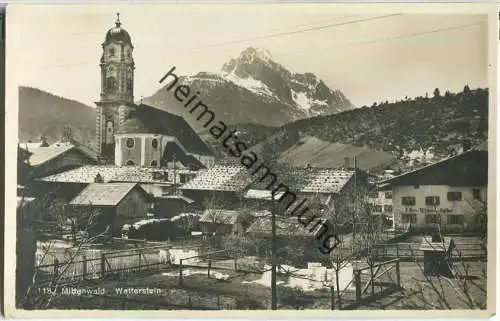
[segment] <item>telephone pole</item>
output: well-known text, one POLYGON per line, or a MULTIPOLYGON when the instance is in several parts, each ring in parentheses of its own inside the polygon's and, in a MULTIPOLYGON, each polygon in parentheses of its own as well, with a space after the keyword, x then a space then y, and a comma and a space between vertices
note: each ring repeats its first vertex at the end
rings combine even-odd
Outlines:
POLYGON ((176 155, 174 152, 172 157, 173 161, 173 194, 176 195, 177 193, 177 188, 176 183, 177 185, 176 179, 177 175, 176 168, 176 155))
POLYGON ((272 205, 271 222, 272 233, 271 250, 271 297, 272 295, 271 302, 271 310, 277 310, 277 290, 276 285, 277 281, 276 252, 276 207, 274 201, 273 196, 271 196, 272 205))

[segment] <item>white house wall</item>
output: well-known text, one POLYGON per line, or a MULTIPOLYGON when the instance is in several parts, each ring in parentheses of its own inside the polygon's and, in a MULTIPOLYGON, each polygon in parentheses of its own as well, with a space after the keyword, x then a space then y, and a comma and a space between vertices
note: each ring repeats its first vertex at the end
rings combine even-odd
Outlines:
POLYGON ((486 187, 453 187, 441 185, 434 185, 430 186, 399 186, 393 188, 393 208, 396 227, 404 227, 408 223, 403 221, 404 214, 412 214, 417 221, 410 223, 414 227, 428 227, 434 224, 426 224, 426 214, 432 214, 439 215, 442 228, 452 228, 465 229, 472 228, 476 222, 476 213, 472 206, 474 202, 473 189, 479 189, 482 201, 486 199, 486 187), (462 192, 462 201, 448 201, 447 192, 462 192), (448 218, 451 215, 463 215, 463 224, 448 224, 448 218), (440 199, 440 205, 426 205, 425 200, 426 196, 438 196, 440 199), (415 197, 415 206, 402 205, 402 198, 406 196, 415 197))

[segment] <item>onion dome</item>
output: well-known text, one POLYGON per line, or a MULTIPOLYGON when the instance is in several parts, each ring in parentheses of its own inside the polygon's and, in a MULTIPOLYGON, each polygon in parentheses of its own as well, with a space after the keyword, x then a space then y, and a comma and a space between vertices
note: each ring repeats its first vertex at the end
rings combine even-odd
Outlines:
POLYGON ((105 43, 113 42, 125 42, 131 44, 131 38, 129 34, 126 30, 121 27, 121 23, 119 19, 119 13, 117 13, 117 19, 115 23, 115 27, 109 29, 106 35, 105 39, 105 43))

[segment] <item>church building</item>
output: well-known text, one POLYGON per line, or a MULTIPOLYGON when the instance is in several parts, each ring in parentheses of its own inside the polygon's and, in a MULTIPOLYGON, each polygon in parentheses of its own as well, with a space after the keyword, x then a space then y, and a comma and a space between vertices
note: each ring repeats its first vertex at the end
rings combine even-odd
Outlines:
POLYGON ((138 104, 134 103, 134 77, 135 63, 133 57, 134 48, 130 35, 121 25, 118 13, 115 26, 108 30, 102 45, 103 52, 100 60, 101 80, 100 101, 96 102, 97 107, 96 126, 96 149, 102 162, 120 166, 167 167, 170 162, 180 163, 185 167, 196 169, 210 167, 214 164, 215 158, 212 152, 182 117, 142 103, 138 104))

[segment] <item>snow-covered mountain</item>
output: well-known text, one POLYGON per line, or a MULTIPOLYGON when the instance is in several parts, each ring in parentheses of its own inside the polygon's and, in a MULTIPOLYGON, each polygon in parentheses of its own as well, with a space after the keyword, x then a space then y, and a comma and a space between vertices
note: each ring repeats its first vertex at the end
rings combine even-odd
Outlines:
MULTIPOLYGON (((338 90, 332 90, 321 80, 312 73, 299 74, 291 72, 273 60, 271 54, 264 49, 250 47, 245 50, 236 58, 231 60, 224 64, 220 73, 199 72, 197 75, 180 77, 180 82, 190 86, 191 91, 199 91, 201 100, 211 109, 217 112, 217 118, 230 124, 243 123, 252 123, 270 126, 279 126, 290 121, 315 116, 332 114, 353 108, 349 100, 338 90)), ((164 87, 145 100, 146 103, 162 108, 174 113, 185 115, 186 111, 164 87)), ((199 128, 199 124, 194 121, 190 124, 195 128, 199 128)))
POLYGON ((313 116, 330 114, 346 110, 354 107, 339 90, 332 90, 321 80, 311 73, 300 74, 291 72, 281 65, 272 60, 270 52, 264 49, 250 47, 243 51, 237 59, 232 59, 222 67, 222 71, 225 78, 241 86, 245 87, 258 93, 270 95, 305 111, 308 116, 313 116))

